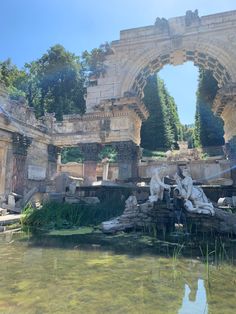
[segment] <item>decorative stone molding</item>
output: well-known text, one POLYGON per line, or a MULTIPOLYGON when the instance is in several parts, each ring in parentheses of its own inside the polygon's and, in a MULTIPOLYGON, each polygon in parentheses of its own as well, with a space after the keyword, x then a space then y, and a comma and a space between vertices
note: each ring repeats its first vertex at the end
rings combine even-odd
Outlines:
POLYGON ((111 143, 112 147, 113 147, 116 149, 117 153, 117 161, 120 162, 136 162, 139 160, 140 156, 140 147, 131 141, 120 141, 122 142, 117 142, 111 143))
POLYGON ((215 113, 220 116, 223 112, 226 106, 228 105, 232 105, 236 104, 236 83, 229 83, 231 84, 227 84, 218 90, 217 94, 214 101, 213 106, 212 108, 215 113))

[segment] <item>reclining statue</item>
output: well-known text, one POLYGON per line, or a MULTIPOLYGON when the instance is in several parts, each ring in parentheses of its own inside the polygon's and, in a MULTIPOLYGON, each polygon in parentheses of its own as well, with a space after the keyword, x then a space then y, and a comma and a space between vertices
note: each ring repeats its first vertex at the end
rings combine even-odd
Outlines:
POLYGON ((183 169, 182 174, 184 178, 182 180, 176 173, 175 178, 177 185, 176 189, 175 190, 179 196, 180 197, 182 197, 184 201, 184 205, 187 211, 195 213, 201 213, 205 214, 214 215, 215 213, 214 207, 212 203, 208 200, 205 194, 202 189, 202 188, 194 186, 193 181, 191 177, 187 168, 183 169))

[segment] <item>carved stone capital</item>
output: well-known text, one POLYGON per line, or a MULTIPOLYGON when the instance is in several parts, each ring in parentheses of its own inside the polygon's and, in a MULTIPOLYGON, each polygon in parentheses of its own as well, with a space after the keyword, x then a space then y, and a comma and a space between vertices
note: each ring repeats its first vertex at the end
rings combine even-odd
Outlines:
POLYGON ((78 145, 81 150, 85 161, 97 161, 98 159, 98 155, 101 150, 101 144, 95 143, 82 143, 78 145))
POLYGON ((122 142, 118 142, 112 143, 112 146, 116 149, 117 153, 117 161, 120 162, 136 162, 139 160, 140 156, 140 147, 131 141, 120 141, 122 142))
POLYGON ((31 138, 26 136, 19 133, 13 133, 12 136, 13 154, 16 155, 21 155, 26 156, 27 154, 28 149, 32 142, 32 140, 31 138))

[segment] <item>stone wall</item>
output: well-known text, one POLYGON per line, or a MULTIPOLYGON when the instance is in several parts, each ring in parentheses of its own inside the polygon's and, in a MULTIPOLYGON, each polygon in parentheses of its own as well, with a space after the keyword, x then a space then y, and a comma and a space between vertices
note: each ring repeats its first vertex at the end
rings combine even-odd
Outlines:
MULTIPOLYGON (((197 161, 192 161, 188 163, 184 162, 167 162, 169 161, 143 162, 139 163, 138 168, 138 175, 140 179, 148 179, 152 176, 152 172, 154 168, 162 166, 163 164, 167 165, 168 169, 169 176, 174 176, 177 170, 178 165, 182 166, 185 165, 189 168, 193 179, 197 181, 201 182, 205 184, 213 184, 214 182, 220 184, 226 182, 230 182, 231 177, 230 164, 229 160, 201 160, 197 161)), ((60 172, 64 172, 68 173, 73 176, 84 177, 83 168, 83 163, 77 163, 73 162, 65 164, 60 164, 58 169, 60 172)), ((119 165, 112 162, 109 166, 109 171, 108 180, 115 180, 119 178, 119 165)), ((96 174, 97 178, 102 178, 102 174, 103 168, 102 164, 98 163, 96 167, 96 174)))
MULTIPOLYGON (((62 164, 58 165, 58 171, 61 172, 69 173, 72 176, 83 178, 84 178, 84 167, 83 163, 69 162, 70 163, 62 164)), ((111 163, 109 165, 108 180, 116 181, 115 180, 119 178, 118 177, 119 169, 117 164, 111 163)), ((97 179, 101 180, 102 179, 103 171, 103 165, 100 163, 99 162, 96 166, 96 175, 97 179)))
POLYGON ((185 162, 178 161, 180 162, 169 162, 163 161, 149 162, 142 162, 139 166, 139 178, 147 178, 151 177, 152 170, 156 167, 159 167, 164 164, 167 165, 169 176, 173 176, 177 171, 177 167, 186 165, 189 169, 193 179, 202 183, 209 184, 215 182, 219 182, 219 184, 226 182, 230 182, 231 176, 231 165, 229 160, 199 160, 197 161, 185 162), (220 178, 224 179, 221 182, 220 178))

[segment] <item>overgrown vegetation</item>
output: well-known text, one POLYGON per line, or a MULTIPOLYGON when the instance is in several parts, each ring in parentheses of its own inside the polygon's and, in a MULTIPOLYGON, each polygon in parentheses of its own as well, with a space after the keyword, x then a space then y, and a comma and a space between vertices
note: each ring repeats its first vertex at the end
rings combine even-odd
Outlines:
POLYGON ((165 151, 169 149, 176 148, 178 147, 177 141, 182 139, 182 129, 179 118, 176 105, 173 98, 169 94, 167 90, 163 81, 157 75, 153 75, 148 78, 147 83, 144 90, 144 102, 148 109, 150 114, 148 120, 143 123, 141 131, 141 146, 146 149, 155 151, 165 151))
POLYGON ((211 109, 215 96, 218 90, 217 82, 214 78, 211 71, 200 68, 199 73, 199 79, 197 97, 197 101, 195 119, 195 128, 194 133, 195 145, 204 147, 215 146, 219 146, 224 145, 224 137, 223 121, 221 118, 214 115, 211 109))
POLYGON ((45 203, 41 209, 36 209, 28 205, 24 210, 22 220, 22 225, 24 229, 28 228, 39 229, 43 229, 47 230, 52 229, 69 228, 73 227, 97 225, 104 221, 108 220, 114 217, 121 215, 124 209, 124 202, 117 197, 114 197, 102 203, 94 205, 87 204, 83 203, 75 204, 59 203, 53 202, 45 203))
POLYGON ((80 163, 84 161, 84 157, 82 152, 81 151, 79 147, 65 147, 67 148, 63 148, 61 152, 61 162, 64 164, 70 162, 76 162, 80 163))

